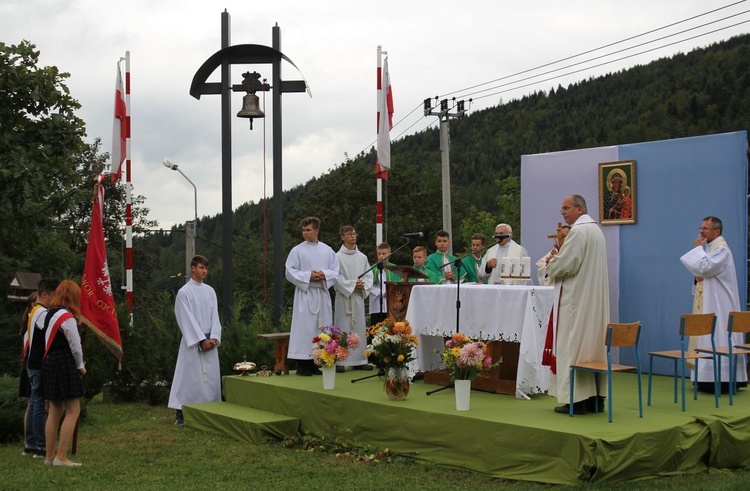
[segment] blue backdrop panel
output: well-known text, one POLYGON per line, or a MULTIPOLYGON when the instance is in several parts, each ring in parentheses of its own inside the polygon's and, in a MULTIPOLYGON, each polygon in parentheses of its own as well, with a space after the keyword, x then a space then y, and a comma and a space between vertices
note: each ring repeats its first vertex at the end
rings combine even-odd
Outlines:
MULTIPOLYGON (((719 217, 724 223, 724 235, 733 253, 737 271, 741 305, 745 307, 747 284, 747 206, 748 184, 747 133, 743 131, 731 133, 620 146, 618 159, 636 161, 637 224, 620 226, 620 322, 642 321, 641 354, 646 365, 648 351, 679 348, 678 324, 680 314, 692 312, 692 277, 678 259, 691 249, 703 217, 710 215, 719 217)), ((662 360, 658 366, 655 359, 655 373, 672 374, 671 363, 662 360)), ((621 363, 635 364, 634 355, 622 353, 621 363)), ((717 319, 717 328, 725 336, 726 319, 717 319)))

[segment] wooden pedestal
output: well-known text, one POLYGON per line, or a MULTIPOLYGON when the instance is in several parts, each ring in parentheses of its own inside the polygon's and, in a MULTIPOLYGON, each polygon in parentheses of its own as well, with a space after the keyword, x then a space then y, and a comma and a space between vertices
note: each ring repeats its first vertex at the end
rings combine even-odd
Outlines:
POLYGON ((275 348, 274 352, 275 358, 274 372, 278 374, 282 372, 287 375, 290 374, 286 362, 288 352, 290 333, 288 332, 280 332, 278 333, 266 333, 258 334, 258 338, 273 340, 275 344, 275 348))

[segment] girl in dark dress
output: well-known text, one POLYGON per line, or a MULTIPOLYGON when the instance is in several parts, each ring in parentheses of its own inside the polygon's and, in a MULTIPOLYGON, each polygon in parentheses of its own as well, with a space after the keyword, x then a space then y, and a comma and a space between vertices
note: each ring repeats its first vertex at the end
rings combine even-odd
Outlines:
POLYGON ((46 457, 45 464, 57 466, 77 467, 82 464, 70 461, 67 456, 68 449, 80 412, 80 398, 84 395, 82 377, 86 373, 78 327, 80 287, 74 282, 66 279, 58 287, 49 302, 49 310, 45 321, 46 331, 46 348, 42 369, 42 386, 45 399, 49 401, 49 407, 46 425, 46 457), (64 409, 65 415, 60 429, 59 444, 56 452, 57 429, 64 409))

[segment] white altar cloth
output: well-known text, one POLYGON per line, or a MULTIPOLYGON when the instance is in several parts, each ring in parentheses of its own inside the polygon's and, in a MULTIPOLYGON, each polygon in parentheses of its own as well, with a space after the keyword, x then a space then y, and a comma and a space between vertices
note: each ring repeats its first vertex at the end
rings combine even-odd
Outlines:
MULTIPOLYGON (((522 398, 529 395, 546 392, 549 384, 549 368, 541 365, 542 354, 547 331, 548 322, 554 299, 554 287, 462 284, 460 288, 460 302, 459 331, 474 339, 515 342, 520 344, 519 360, 516 380, 516 396, 522 398)), ((456 285, 415 285, 411 291, 406 317, 416 334, 420 336, 420 344, 417 351, 417 358, 413 364, 415 371, 439 370, 444 367, 434 349, 442 350, 442 338, 452 336, 456 327, 456 285)))

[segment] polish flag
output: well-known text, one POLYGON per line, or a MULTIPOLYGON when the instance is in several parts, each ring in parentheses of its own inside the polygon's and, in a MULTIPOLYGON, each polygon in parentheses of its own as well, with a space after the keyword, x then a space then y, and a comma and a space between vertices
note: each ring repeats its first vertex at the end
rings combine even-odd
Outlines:
POLYGON ((83 323, 91 329, 107 348, 119 361, 122 357, 122 343, 109 274, 104 236, 102 215, 104 194, 104 187, 100 184, 95 184, 95 194, 83 276, 81 282, 81 290, 80 305, 83 323))
POLYGON ((392 91, 388 70, 388 63, 387 58, 383 61, 382 74, 378 73, 377 87, 378 91, 377 138, 377 151, 376 174, 378 178, 387 180, 388 170, 391 164, 390 145, 390 137, 389 132, 393 125, 392 120, 394 109, 392 91))
POLYGON ((111 163, 111 180, 114 184, 121 176, 121 166, 126 156, 126 138, 127 134, 125 121, 126 117, 126 106, 124 96, 123 82, 121 72, 120 63, 118 60, 117 69, 114 108, 114 114, 112 144, 111 163))

